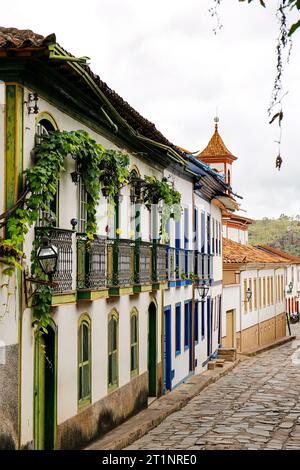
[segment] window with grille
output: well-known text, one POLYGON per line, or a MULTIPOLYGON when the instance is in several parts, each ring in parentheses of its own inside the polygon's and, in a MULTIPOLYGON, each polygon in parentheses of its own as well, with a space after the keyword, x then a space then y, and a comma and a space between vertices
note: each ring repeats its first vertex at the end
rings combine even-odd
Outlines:
POLYGON ((82 404, 90 402, 91 394, 91 351, 90 328, 90 323, 87 319, 83 319, 80 324, 78 335, 78 371, 79 375, 78 394, 78 398, 79 404, 82 404))
POLYGON ((131 314, 130 323, 130 328, 131 342, 130 340, 131 348, 131 375, 137 374, 138 372, 138 362, 139 364, 138 357, 139 353, 138 342, 138 315, 137 311, 133 311, 131 314))
POLYGON ((114 387, 118 386, 118 316, 116 312, 115 312, 110 315, 108 323, 108 387, 114 387))

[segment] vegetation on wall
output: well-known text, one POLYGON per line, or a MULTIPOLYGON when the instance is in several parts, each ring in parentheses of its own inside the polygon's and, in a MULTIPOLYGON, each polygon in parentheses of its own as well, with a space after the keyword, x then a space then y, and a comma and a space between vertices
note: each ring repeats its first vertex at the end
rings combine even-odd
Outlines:
MULTIPOLYGON (((105 193, 111 200, 115 200, 123 186, 129 183, 129 157, 122 152, 105 148, 90 137, 86 131, 56 131, 44 135, 33 151, 34 164, 24 172, 25 177, 24 189, 15 207, 0 216, 0 228, 6 226, 7 239, 1 241, 3 255, 2 262, 6 263, 6 273, 11 275, 16 267, 22 269, 21 261, 24 255, 20 248, 25 241, 25 237, 29 230, 38 219, 40 212, 50 213, 51 204, 55 197, 61 175, 64 170, 64 161, 66 157, 72 157, 77 163, 77 170, 82 178, 87 195, 87 238, 92 241, 97 231, 96 212, 100 197, 100 186, 105 189, 105 193)), ((33 278, 46 281, 45 285, 41 283, 32 298, 34 322, 38 334, 46 333, 50 318, 50 313, 52 298, 52 286, 48 282, 48 277, 42 270, 37 258, 37 250, 39 242, 35 239, 31 256, 31 274, 33 278)), ((144 182, 144 200, 145 204, 155 200, 159 201, 163 200, 169 207, 180 203, 180 195, 167 180, 160 181, 153 177, 146 176, 144 182)), ((169 216, 174 216, 174 208, 169 216)), ((50 227, 51 221, 45 221, 50 227)))

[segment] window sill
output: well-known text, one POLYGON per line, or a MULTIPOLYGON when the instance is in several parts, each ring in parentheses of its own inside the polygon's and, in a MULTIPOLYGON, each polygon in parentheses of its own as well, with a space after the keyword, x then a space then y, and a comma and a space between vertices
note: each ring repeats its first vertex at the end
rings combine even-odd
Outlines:
POLYGON ((139 374, 139 370, 137 369, 132 371, 131 370, 130 375, 131 379, 138 376, 139 374))
POLYGON ((108 393, 110 393, 114 391, 119 388, 119 384, 117 382, 116 384, 108 385, 108 393))
POLYGON ((91 397, 87 397, 89 398, 82 399, 82 400, 78 402, 78 410, 80 410, 80 411, 85 408, 91 404, 91 397))

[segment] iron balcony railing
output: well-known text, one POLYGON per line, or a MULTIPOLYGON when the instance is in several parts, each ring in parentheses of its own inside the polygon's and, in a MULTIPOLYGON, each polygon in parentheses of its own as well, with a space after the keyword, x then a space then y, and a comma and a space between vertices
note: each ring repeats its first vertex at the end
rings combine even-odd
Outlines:
POLYGON ((195 279, 199 281, 204 280, 212 280, 213 278, 213 255, 211 254, 204 254, 200 252, 195 252, 195 279))
POLYGON ((155 282, 163 282, 168 280, 168 269, 167 246, 159 244, 154 242, 152 246, 152 280, 155 282))
POLYGON ((98 289, 106 286, 107 260, 107 245, 105 237, 94 236, 94 240, 89 240, 85 234, 77 233, 77 289, 98 289))
POLYGON ((152 244, 138 240, 136 240, 135 245, 135 256, 134 271, 135 269, 134 276, 135 284, 148 284, 152 282, 152 268, 153 264, 152 259, 152 244))
POLYGON ((35 227, 35 238, 38 243, 40 243, 42 237, 45 236, 49 238, 51 244, 57 248, 58 252, 57 268, 53 276, 54 287, 53 288, 54 293, 62 293, 72 291, 73 269, 73 253, 72 244, 73 230, 67 230, 51 227, 35 227))
POLYGON ((172 281, 179 280, 190 278, 194 271, 193 251, 191 250, 182 249, 170 247, 168 247, 167 254, 168 280, 172 281))
POLYGON ((107 260, 108 264, 107 281, 108 286, 116 286, 123 287, 130 286, 134 284, 134 273, 135 251, 135 244, 133 240, 120 239, 111 239, 107 240, 108 259, 107 260))

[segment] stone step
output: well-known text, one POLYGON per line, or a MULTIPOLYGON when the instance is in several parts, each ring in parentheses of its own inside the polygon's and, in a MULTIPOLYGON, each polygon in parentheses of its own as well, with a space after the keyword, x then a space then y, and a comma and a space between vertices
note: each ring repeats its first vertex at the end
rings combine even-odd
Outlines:
POLYGON ((216 362, 216 367, 223 367, 225 363, 225 359, 217 359, 216 362))
POLYGON ((209 361, 207 365, 207 369, 210 370, 214 370, 216 365, 216 362, 214 361, 209 361))

